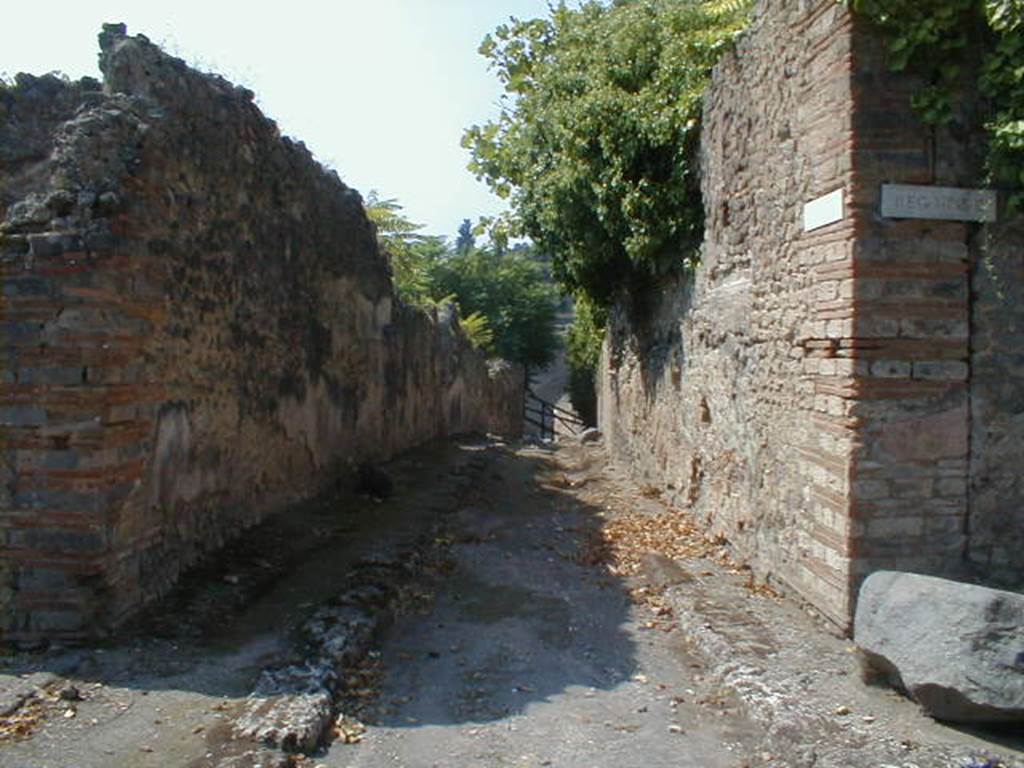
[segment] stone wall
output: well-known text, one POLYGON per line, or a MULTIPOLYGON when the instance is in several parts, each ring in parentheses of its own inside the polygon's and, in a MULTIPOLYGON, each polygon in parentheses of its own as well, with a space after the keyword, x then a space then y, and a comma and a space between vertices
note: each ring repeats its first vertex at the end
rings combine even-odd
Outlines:
POLYGON ((1024 587, 1024 471, 1024 290, 1024 215, 972 233, 972 293, 970 351, 970 474, 969 478, 968 559, 974 574, 999 586, 1014 588, 1024 587))
POLYGON ((1022 251, 1019 227, 883 218, 878 203, 883 182, 977 187, 980 163, 979 121, 967 94, 951 129, 932 132, 909 110, 909 95, 922 83, 887 71, 881 42, 869 27, 834 2, 762 1, 753 27, 716 69, 705 105, 703 155, 706 232, 701 265, 693 277, 662 288, 646 317, 622 304, 613 316, 601 385, 601 423, 613 454, 634 466, 638 476, 705 521, 710 535, 724 537, 757 574, 800 594, 843 627, 849 622, 860 580, 882 567, 1019 584, 1023 573, 1009 559, 1024 541, 1021 487, 1013 471, 1024 386, 1017 367, 1024 348, 1015 301, 1022 251), (835 223, 805 232, 802 219, 804 203, 842 189, 846 215, 835 223), (1000 297, 994 273, 970 255, 983 243, 1004 274, 1000 297))
POLYGON ((199 74, 140 38, 109 26, 101 36, 103 84, 25 77, 1 92, 0 201, 5 356, 0 387, 0 474, 0 627, 4 639, 75 636, 107 630, 171 584, 185 565, 259 518, 324 489, 353 461, 377 460, 438 436, 473 431, 515 432, 521 415, 522 371, 506 366, 490 366, 468 345, 451 314, 429 316, 395 302, 388 268, 358 194, 316 163, 303 146, 283 137, 252 103, 252 94, 216 77, 199 74))
POLYGON ((832 358, 853 296, 846 270, 852 256, 853 224, 849 219, 805 235, 802 228, 802 202, 849 185, 851 39, 847 14, 834 2, 819 2, 813 12, 801 11, 795 2, 766 3, 752 30, 716 69, 705 109, 703 136, 703 191, 706 201, 706 232, 702 263, 693 279, 665 287, 645 330, 638 331, 621 309, 612 323, 601 395, 601 424, 614 454, 634 465, 643 481, 658 486, 677 504, 689 508, 706 524, 710 535, 727 538, 758 573, 776 575, 839 616, 848 609, 844 577, 848 519, 843 508, 854 436, 840 393, 852 361, 832 358))

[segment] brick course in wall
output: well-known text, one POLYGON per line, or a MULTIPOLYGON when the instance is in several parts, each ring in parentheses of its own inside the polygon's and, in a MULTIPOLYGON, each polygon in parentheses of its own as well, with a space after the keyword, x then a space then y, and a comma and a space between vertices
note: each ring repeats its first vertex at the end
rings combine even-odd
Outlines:
POLYGON ((952 130, 931 131, 919 122, 908 105, 918 81, 886 70, 882 43, 866 24, 832 1, 796 3, 764 0, 752 28, 718 66, 705 104, 703 154, 706 232, 701 265, 693 277, 662 288, 648 317, 639 320, 625 301, 613 316, 601 374, 600 419, 613 453, 706 523, 710 535, 724 536, 756 573, 797 592, 842 626, 849 624, 859 583, 873 569, 892 568, 1020 585, 1024 571, 1009 561, 1024 539, 1021 489, 1012 471, 1024 386, 1013 365, 1024 349, 1015 302, 1021 253, 1020 227, 885 219, 878 211, 882 183, 977 186, 982 145, 974 105, 966 93, 952 130), (803 204, 842 189, 845 218, 808 232, 802 227, 803 204), (980 241, 998 243, 985 251, 1004 271, 1010 298, 996 298, 993 272, 981 269, 980 241))
POLYGON ((173 583, 181 569, 246 526, 332 484, 352 461, 379 460, 434 437, 470 431, 516 432, 521 417, 522 371, 488 364, 468 345, 451 313, 429 316, 395 302, 388 267, 357 194, 316 163, 302 145, 283 138, 253 104, 251 94, 216 77, 198 74, 141 38, 114 27, 101 34, 103 84, 24 76, 1 94, 0 156, 9 160, 0 178, 3 362, 0 394, 0 639, 78 637, 108 630, 173 583))
MULTIPOLYGON (((851 469, 852 587, 874 570, 889 568, 961 578, 968 576, 964 554, 967 533, 969 456, 969 347, 970 325, 969 236, 972 225, 961 222, 888 219, 879 215, 882 184, 889 183, 970 187, 979 177, 978 142, 954 138, 948 130, 926 129, 912 112, 910 98, 923 84, 913 77, 893 75, 886 66, 883 42, 863 22, 856 27, 852 109, 855 122, 854 169, 851 209, 859 230, 854 255, 855 314, 852 338, 860 364, 853 390, 852 412, 858 421, 858 446, 851 469)), ((970 100, 963 99, 958 126, 971 125, 970 100)))

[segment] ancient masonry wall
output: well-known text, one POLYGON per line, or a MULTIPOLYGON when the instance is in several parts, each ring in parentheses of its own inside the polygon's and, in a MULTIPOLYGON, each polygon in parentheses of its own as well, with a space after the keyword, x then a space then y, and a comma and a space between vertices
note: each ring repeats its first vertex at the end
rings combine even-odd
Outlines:
POLYGON ((884 219, 879 213, 882 183, 978 186, 980 145, 969 97, 951 130, 934 132, 919 123, 907 103, 918 81, 887 72, 881 43, 869 28, 836 3, 763 1, 752 30, 717 68, 705 108, 703 158, 707 227, 701 266, 692 279, 663 287, 646 319, 621 307, 614 317, 606 349, 600 396, 600 419, 613 454, 635 466, 638 476, 702 518, 710 534, 724 537, 757 574, 801 595, 842 626, 849 624, 860 580, 881 567, 1020 585, 1024 572, 1011 558, 1024 542, 1019 462, 1024 394, 1019 276, 1023 251, 1020 222, 986 227, 966 223, 884 219), (805 232, 802 219, 804 203, 841 189, 845 216, 835 223, 805 232))
POLYGON ((316 163, 302 145, 283 138, 252 102, 252 93, 189 69, 145 40, 108 27, 101 36, 103 83, 20 76, 15 86, 0 90, 0 239, 4 349, 0 403, 0 639, 75 637, 110 629, 173 582, 183 567, 242 528, 333 483, 352 461, 375 460, 439 436, 474 431, 516 432, 521 415, 522 371, 487 363, 466 343, 452 315, 428 316, 394 301, 387 264, 357 194, 316 163))
POLYGON ((994 584, 1019 589, 1024 585, 1024 409, 1024 215, 972 232, 970 260, 971 269, 970 398, 969 426, 970 458, 967 531, 968 559, 971 572, 994 584))

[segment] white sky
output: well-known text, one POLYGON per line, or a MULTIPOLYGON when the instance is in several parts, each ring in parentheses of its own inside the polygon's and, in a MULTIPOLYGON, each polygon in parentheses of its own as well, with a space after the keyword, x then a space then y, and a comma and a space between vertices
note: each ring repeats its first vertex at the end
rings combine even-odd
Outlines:
POLYGON ((262 109, 280 125, 282 132, 306 143, 319 160, 335 168, 345 182, 365 195, 373 188, 386 197, 397 198, 411 219, 426 226, 426 232, 454 237, 461 220, 497 212, 502 206, 465 168, 469 155, 458 145, 463 129, 495 115, 500 86, 476 49, 485 34, 510 17, 529 18, 547 15, 547 0, 291 0, 287 2, 196 0, 38 0, 6 4, 0 28, 0 72, 10 75, 22 71, 40 74, 58 69, 71 77, 98 76, 96 36, 103 22, 126 22, 130 34, 142 33, 194 66, 218 73, 253 90, 262 109))

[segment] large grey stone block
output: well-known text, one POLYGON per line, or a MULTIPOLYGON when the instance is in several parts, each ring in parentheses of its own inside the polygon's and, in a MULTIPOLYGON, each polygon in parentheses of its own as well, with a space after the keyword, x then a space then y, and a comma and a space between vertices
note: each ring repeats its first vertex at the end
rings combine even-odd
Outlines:
POLYGON ((1001 722, 1024 721, 1024 595, 932 577, 881 570, 869 576, 862 585, 855 618, 854 638, 872 666, 886 675, 891 683, 902 689, 935 718, 953 722, 1001 722))

